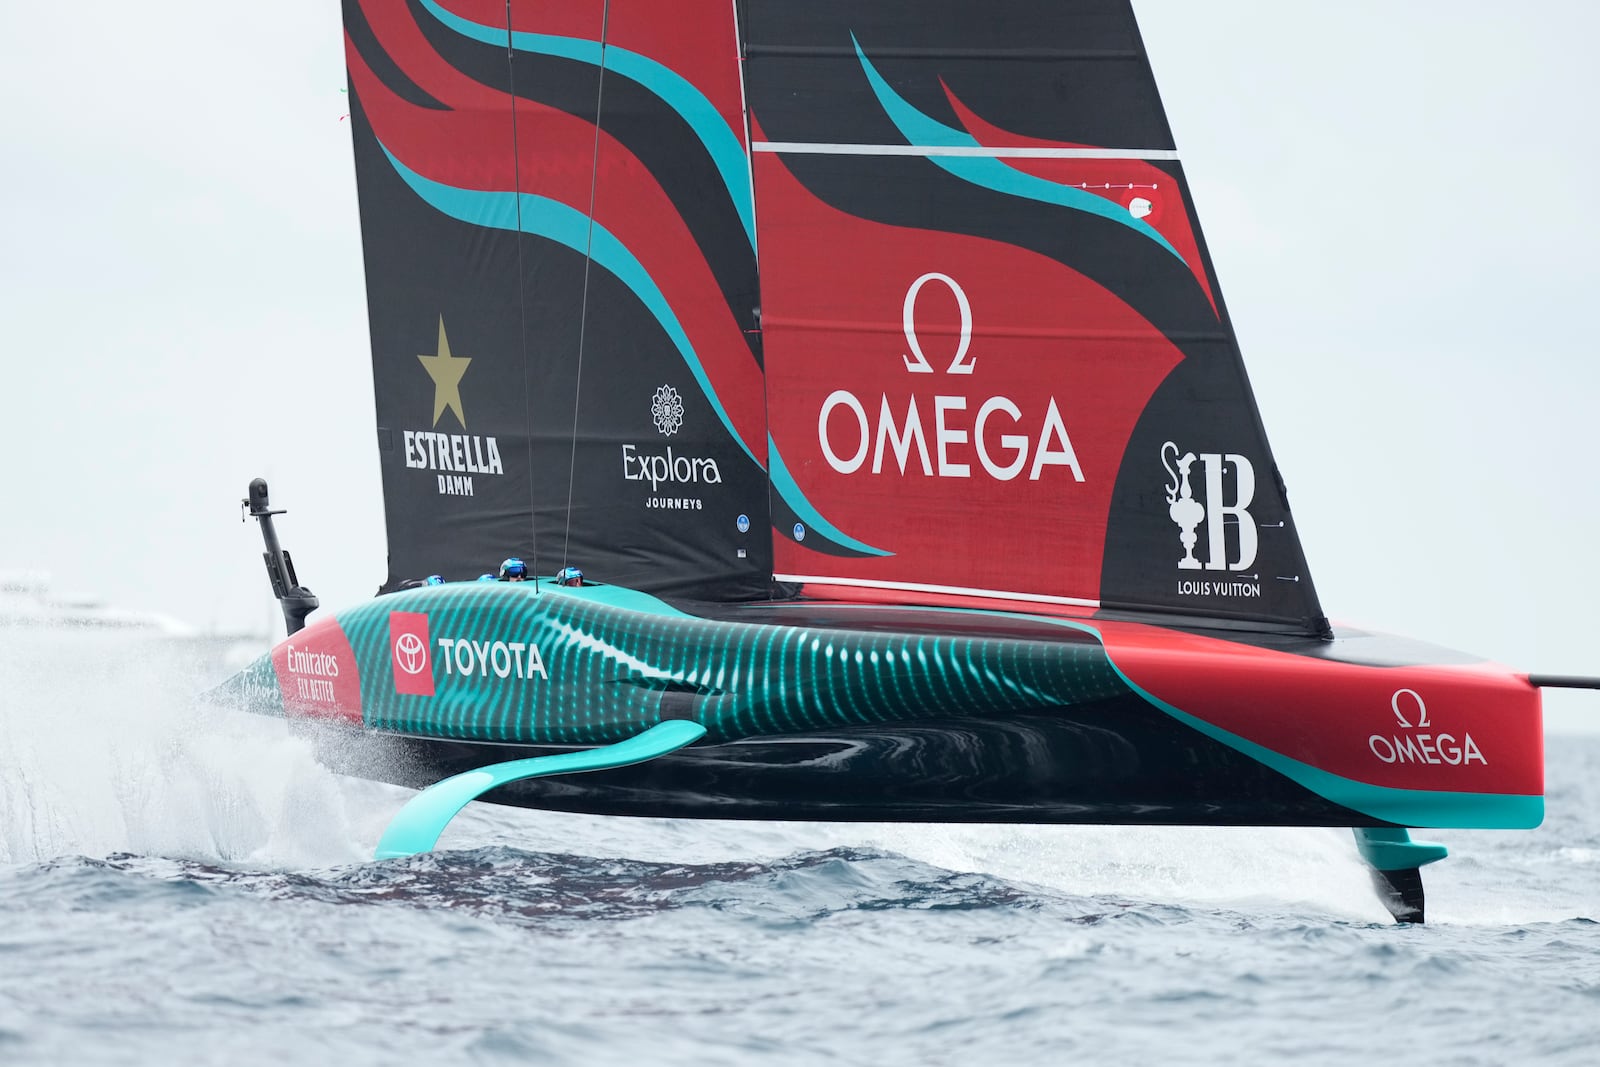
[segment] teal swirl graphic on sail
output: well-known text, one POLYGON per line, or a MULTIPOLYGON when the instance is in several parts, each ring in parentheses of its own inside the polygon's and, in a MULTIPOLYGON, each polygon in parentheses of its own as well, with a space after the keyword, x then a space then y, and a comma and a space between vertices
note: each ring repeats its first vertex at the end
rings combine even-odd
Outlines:
MULTIPOLYGON (((962 180, 1004 194, 1060 206, 1101 217, 1132 230, 1153 241, 1184 263, 1183 256, 1153 226, 1132 217, 1126 209, 1086 190, 1061 185, 1014 169, 990 155, 928 155, 928 161, 962 180)), ((964 131, 954 129, 921 112, 897 93, 870 62, 853 33, 851 39, 863 70, 882 109, 906 140, 914 147, 985 149, 976 139, 964 131)))
MULTIPOLYGON (((622 281, 649 311, 673 343, 727 432, 759 469, 769 468, 738 432, 716 392, 678 317, 646 268, 614 234, 582 212, 563 203, 536 194, 464 189, 436 182, 415 172, 379 143, 394 170, 418 196, 441 213, 470 224, 516 232, 524 232, 550 239, 584 255, 622 281)), ((884 557, 891 554, 848 536, 823 517, 790 476, 772 441, 768 441, 773 485, 787 505, 821 535, 853 551, 884 557)))
MULTIPOLYGON (((519 31, 509 33, 510 47, 517 51, 563 58, 602 68, 636 83, 663 101, 689 125, 714 163, 753 249, 756 241, 749 170, 743 145, 710 101, 693 84, 673 70, 648 57, 617 46, 584 39, 519 31)), ((462 36, 488 44, 505 45, 508 39, 507 28, 480 24, 448 11, 433 0, 422 0, 424 7, 443 25, 462 36)))

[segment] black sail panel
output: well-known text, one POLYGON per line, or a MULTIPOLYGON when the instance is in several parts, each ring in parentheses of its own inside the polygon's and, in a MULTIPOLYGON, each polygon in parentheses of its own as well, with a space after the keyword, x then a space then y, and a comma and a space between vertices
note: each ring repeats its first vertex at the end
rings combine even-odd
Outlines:
POLYGON ((870 6, 834 0, 799 5, 751 0, 747 46, 776 525, 775 570, 784 579, 970 593, 1232 620, 1240 624, 1317 632, 1325 626, 1129 4, 1123 0, 1009 0, 870 6))
POLYGON ((565 314, 578 340, 563 352, 531 329, 527 340, 526 361, 536 376, 535 450, 562 461, 537 472, 536 523, 541 543, 558 563, 572 563, 602 581, 709 599, 742 599, 769 593, 771 563, 766 502, 764 385, 753 328, 757 292, 747 163, 732 11, 725 3, 672 5, 614 0, 591 5, 591 26, 580 25, 583 4, 530 13, 526 24, 513 18, 523 188, 535 192, 524 226, 547 239, 530 255, 525 300, 543 316, 565 314), (587 77, 597 109, 584 119, 553 92, 562 76, 587 77), (573 158, 593 166, 574 182, 573 158), (586 262, 569 269, 564 262, 576 251, 586 262))
POLYGON ((570 562, 601 581, 718 599, 764 595, 771 584, 764 397, 757 333, 754 235, 732 9, 722 2, 673 9, 706 30, 688 38, 669 14, 638 0, 500 4, 458 0, 348 0, 345 10, 391 561, 389 584, 431 572, 467 578, 516 553, 546 573, 570 562))
POLYGON ((403 5, 346 1, 345 14, 352 125, 363 237, 375 394, 389 549, 388 586, 433 573, 464 579, 494 568, 506 554, 533 555, 526 410, 522 388, 517 239, 515 231, 484 225, 482 219, 504 213, 492 190, 508 189, 513 157, 511 100, 503 95, 473 92, 436 63, 403 5))

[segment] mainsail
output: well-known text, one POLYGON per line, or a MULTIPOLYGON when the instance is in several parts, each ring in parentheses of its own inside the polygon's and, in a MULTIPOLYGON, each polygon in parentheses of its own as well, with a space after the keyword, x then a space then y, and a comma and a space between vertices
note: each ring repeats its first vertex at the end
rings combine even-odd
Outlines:
POLYGON ((587 4, 346 0, 345 15, 390 550, 390 584, 432 572, 468 578, 516 552, 547 574, 570 561, 602 579, 650 590, 732 599, 767 594, 771 570, 766 499, 764 394, 757 334, 754 235, 734 27, 726 3, 660 6, 639 0, 587 4))
POLYGON ((570 561, 601 581, 709 600, 763 597, 777 580, 1164 613, 1318 633, 1325 626, 1128 0, 997 0, 903 4, 748 2, 346 0, 345 10, 393 584, 430 571, 465 578, 518 551, 547 573, 570 561))
POLYGON ((777 509, 777 573, 793 580, 974 593, 1120 609, 1157 610, 1319 630, 1321 614, 1129 4, 1122 0, 866 5, 836 0, 799 4, 751 2, 747 41, 763 301, 771 432, 785 472, 838 535, 777 509))

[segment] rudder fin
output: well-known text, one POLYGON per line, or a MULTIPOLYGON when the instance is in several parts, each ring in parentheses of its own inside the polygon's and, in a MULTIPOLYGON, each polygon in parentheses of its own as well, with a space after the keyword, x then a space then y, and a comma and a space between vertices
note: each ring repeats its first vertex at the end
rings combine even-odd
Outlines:
POLYGON ((1353 832, 1359 852, 1369 868, 1375 890, 1397 923, 1425 923, 1425 894, 1420 872, 1422 866, 1446 858, 1449 852, 1445 846, 1433 843, 1410 841, 1408 829, 1401 827, 1354 828, 1353 832))

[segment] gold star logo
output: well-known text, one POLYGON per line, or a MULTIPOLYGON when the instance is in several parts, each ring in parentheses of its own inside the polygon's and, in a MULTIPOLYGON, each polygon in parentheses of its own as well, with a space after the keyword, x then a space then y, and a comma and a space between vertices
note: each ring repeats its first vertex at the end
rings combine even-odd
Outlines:
POLYGON ((439 323, 438 350, 436 355, 417 355, 435 385, 433 423, 435 427, 446 410, 453 410, 463 430, 467 429, 459 389, 460 381, 470 365, 471 359, 452 356, 441 315, 439 323))

